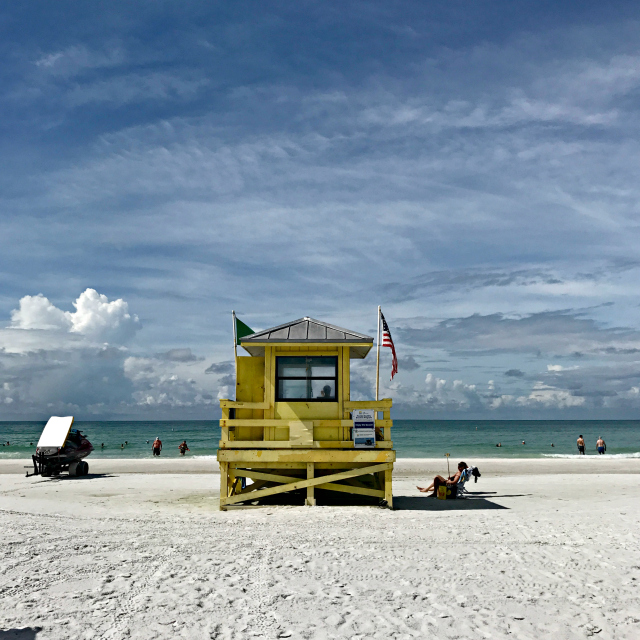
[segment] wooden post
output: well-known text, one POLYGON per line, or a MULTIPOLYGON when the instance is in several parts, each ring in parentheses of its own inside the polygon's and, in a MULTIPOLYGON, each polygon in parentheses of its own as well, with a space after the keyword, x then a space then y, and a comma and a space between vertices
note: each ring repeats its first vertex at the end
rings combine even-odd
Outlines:
MULTIPOLYGON (((315 487, 311 486, 307 488, 307 492, 306 505, 311 506, 316 506, 315 491, 315 487)), ((315 470, 315 463, 311 462, 312 463, 307 463, 307 479, 313 479, 315 470)))
POLYGON ((380 400, 379 399, 379 375, 380 353, 380 320, 381 308, 379 304, 378 308, 377 325, 377 348, 376 371, 376 401, 380 400))
MULTIPOLYGON (((384 440, 388 441, 391 440, 391 430, 388 426, 383 429, 384 436, 384 440)), ((386 422, 391 420, 390 411, 391 410, 387 409, 383 411, 383 418, 386 422)))
POLYGON ((225 510, 222 504, 222 498, 228 498, 228 462, 219 462, 220 474, 220 497, 221 499, 220 510, 225 510))
POLYGON ((392 470, 389 469, 384 472, 385 476, 385 500, 387 503, 389 509, 393 509, 393 504, 392 481, 392 470))

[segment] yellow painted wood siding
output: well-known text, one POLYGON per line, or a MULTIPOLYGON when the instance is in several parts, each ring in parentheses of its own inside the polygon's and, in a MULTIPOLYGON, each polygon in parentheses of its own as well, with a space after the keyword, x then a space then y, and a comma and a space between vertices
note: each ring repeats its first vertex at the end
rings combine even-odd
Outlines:
MULTIPOLYGON (((237 401, 256 402, 262 402, 264 398, 265 366, 265 359, 257 357, 237 357, 236 397, 237 401)), ((262 429, 253 427, 236 427, 234 440, 263 440, 262 429)), ((259 419, 264 418, 264 410, 256 409, 236 409, 236 419, 244 418, 259 419)))

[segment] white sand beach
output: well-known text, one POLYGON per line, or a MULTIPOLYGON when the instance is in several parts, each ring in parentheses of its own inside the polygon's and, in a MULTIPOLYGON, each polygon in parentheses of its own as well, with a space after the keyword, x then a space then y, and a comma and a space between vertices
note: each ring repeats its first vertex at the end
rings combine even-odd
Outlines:
POLYGON ((0 590, 0 638, 257 638, 610 638, 640 638, 640 549, 637 536, 640 514, 640 460, 590 458, 583 460, 476 460, 483 474, 466 501, 441 501, 425 498, 414 487, 444 469, 442 460, 400 460, 394 478, 395 511, 366 506, 269 507, 221 512, 217 510, 218 482, 215 460, 93 460, 89 477, 24 478, 24 461, 3 461, 0 465, 0 520, 2 531, 0 590))

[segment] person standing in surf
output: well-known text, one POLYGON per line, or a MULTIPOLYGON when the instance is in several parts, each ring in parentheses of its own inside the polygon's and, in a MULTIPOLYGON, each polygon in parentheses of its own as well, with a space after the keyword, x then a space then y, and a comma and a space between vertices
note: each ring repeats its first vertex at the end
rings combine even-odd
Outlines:
POLYGON ((602 437, 603 436, 600 436, 596 444, 596 448, 599 455, 603 455, 606 451, 606 444, 602 437))
POLYGON ((579 435, 579 437, 577 440, 577 448, 578 446, 579 455, 586 455, 585 452, 585 442, 582 435, 579 435))

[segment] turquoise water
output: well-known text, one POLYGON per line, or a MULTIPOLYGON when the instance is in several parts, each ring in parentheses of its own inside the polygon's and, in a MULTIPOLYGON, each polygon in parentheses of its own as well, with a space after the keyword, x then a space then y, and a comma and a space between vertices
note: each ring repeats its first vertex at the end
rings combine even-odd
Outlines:
MULTIPOLYGON (((497 457, 501 458, 538 457, 565 457, 577 455, 576 440, 580 433, 585 437, 588 455, 596 455, 595 442, 601 434, 607 443, 607 456, 640 457, 640 421, 464 421, 396 420, 392 430, 394 445, 400 458, 442 457, 446 452, 455 458, 497 457), (499 442, 503 444, 499 449, 495 445, 499 442)), ((218 421, 151 421, 87 422, 76 421, 73 426, 82 430, 95 447, 92 458, 151 458, 151 443, 158 435, 163 443, 162 457, 179 457, 178 445, 185 438, 190 449, 186 456, 215 456, 220 435, 218 421)), ((0 455, 0 459, 29 458, 33 451, 45 422, 0 422, 0 455)))

